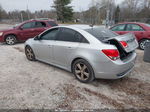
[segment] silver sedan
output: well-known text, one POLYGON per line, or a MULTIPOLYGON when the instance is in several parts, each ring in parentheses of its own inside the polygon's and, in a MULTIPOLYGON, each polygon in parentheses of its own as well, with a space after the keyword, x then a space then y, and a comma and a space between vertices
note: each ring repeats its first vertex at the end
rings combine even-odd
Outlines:
POLYGON ((135 63, 136 55, 135 50, 138 46, 137 40, 136 40, 134 34, 119 35, 109 30, 102 27, 98 27, 98 26, 93 27, 86 25, 73 25, 71 26, 59 26, 51 28, 32 39, 27 40, 25 44, 25 52, 27 59, 31 61, 38 60, 58 67, 64 69, 73 73, 78 80, 85 83, 93 81, 95 78, 112 79, 116 79, 121 78, 127 75, 133 68, 135 63))

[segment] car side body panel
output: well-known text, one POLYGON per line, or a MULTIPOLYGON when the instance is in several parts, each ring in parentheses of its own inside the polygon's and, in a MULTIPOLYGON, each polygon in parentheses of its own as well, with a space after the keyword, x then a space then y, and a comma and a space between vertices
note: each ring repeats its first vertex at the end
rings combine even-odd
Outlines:
MULTIPOLYGON (((133 51, 132 55, 129 56, 124 60, 119 59, 115 61, 113 61, 102 52, 103 49, 116 49, 118 48, 114 45, 104 43, 100 41, 96 38, 84 30, 73 27, 67 26, 60 26, 57 28, 69 28, 76 31, 81 34, 87 39, 89 43, 77 43, 67 42, 54 40, 52 43, 52 41, 44 45, 51 45, 50 48, 40 48, 41 45, 35 46, 36 42, 40 41, 42 40, 38 40, 30 39, 26 41, 25 46, 28 45, 35 51, 36 59, 46 63, 51 64, 55 66, 59 67, 68 71, 72 72, 72 62, 76 59, 83 59, 87 61, 92 67, 94 71, 95 78, 112 79, 117 79, 125 76, 126 75, 133 69, 136 58, 136 53, 133 51), (50 61, 43 58, 42 57, 46 57, 44 55, 50 56, 49 57, 50 61), (38 56, 41 54, 41 57, 38 56)), ((56 28, 58 27, 53 27, 56 28)))

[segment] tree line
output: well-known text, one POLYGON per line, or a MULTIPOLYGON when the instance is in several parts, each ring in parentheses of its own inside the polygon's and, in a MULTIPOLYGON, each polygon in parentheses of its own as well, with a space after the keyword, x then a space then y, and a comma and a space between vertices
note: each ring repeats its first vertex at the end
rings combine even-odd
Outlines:
POLYGON ((28 10, 21 11, 17 10, 9 12, 7 12, 3 9, 1 5, 0 6, 0 20, 5 19, 9 19, 18 21, 22 21, 30 19, 39 18, 49 18, 54 19, 63 23, 68 22, 75 22, 91 24, 102 24, 103 22, 107 23, 108 22, 111 24, 126 21, 137 21, 150 23, 150 0, 124 0, 120 3, 116 2, 116 0, 91 0, 91 4, 87 10, 81 10, 77 12, 74 11, 72 6, 70 5, 72 1, 73 0, 54 0, 54 2, 52 6, 51 5, 51 10, 43 10, 32 12, 31 12, 28 10))
POLYGON ((127 21, 132 21, 137 22, 135 21, 150 23, 150 0, 124 0, 120 3, 119 4, 115 1, 117 0, 97 0, 95 1, 93 0, 93 3, 91 3, 92 5, 90 6, 88 10, 79 12, 76 13, 77 18, 80 18, 82 22, 87 23, 100 24, 107 20, 108 19, 110 23, 113 22, 115 23, 127 21))

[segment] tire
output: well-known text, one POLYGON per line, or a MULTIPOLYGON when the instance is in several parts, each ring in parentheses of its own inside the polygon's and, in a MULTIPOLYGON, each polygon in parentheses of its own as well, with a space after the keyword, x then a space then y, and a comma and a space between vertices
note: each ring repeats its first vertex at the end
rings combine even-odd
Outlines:
POLYGON ((150 42, 150 40, 148 39, 144 39, 140 41, 139 44, 139 48, 142 50, 144 50, 146 43, 146 42, 150 42))
POLYGON ((80 59, 76 60, 73 64, 72 69, 73 74, 75 75, 76 79, 83 83, 88 83, 93 81, 95 77, 94 76, 94 72, 90 64, 86 61, 82 59, 80 59))
POLYGON ((30 46, 26 46, 25 48, 25 52, 26 56, 29 61, 35 61, 36 59, 35 60, 35 55, 31 47, 30 46))
POLYGON ((15 35, 7 35, 5 39, 6 44, 10 45, 14 45, 15 44, 17 40, 15 35))

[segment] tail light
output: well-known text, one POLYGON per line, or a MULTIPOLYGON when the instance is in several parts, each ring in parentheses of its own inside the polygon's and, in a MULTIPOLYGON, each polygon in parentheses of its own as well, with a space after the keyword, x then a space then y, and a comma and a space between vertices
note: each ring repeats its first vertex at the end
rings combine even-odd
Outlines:
POLYGON ((127 42, 125 41, 120 41, 120 44, 125 48, 129 47, 128 46, 127 42))
POLYGON ((112 60, 114 61, 118 59, 119 59, 120 55, 118 50, 116 49, 105 49, 101 51, 112 60))

